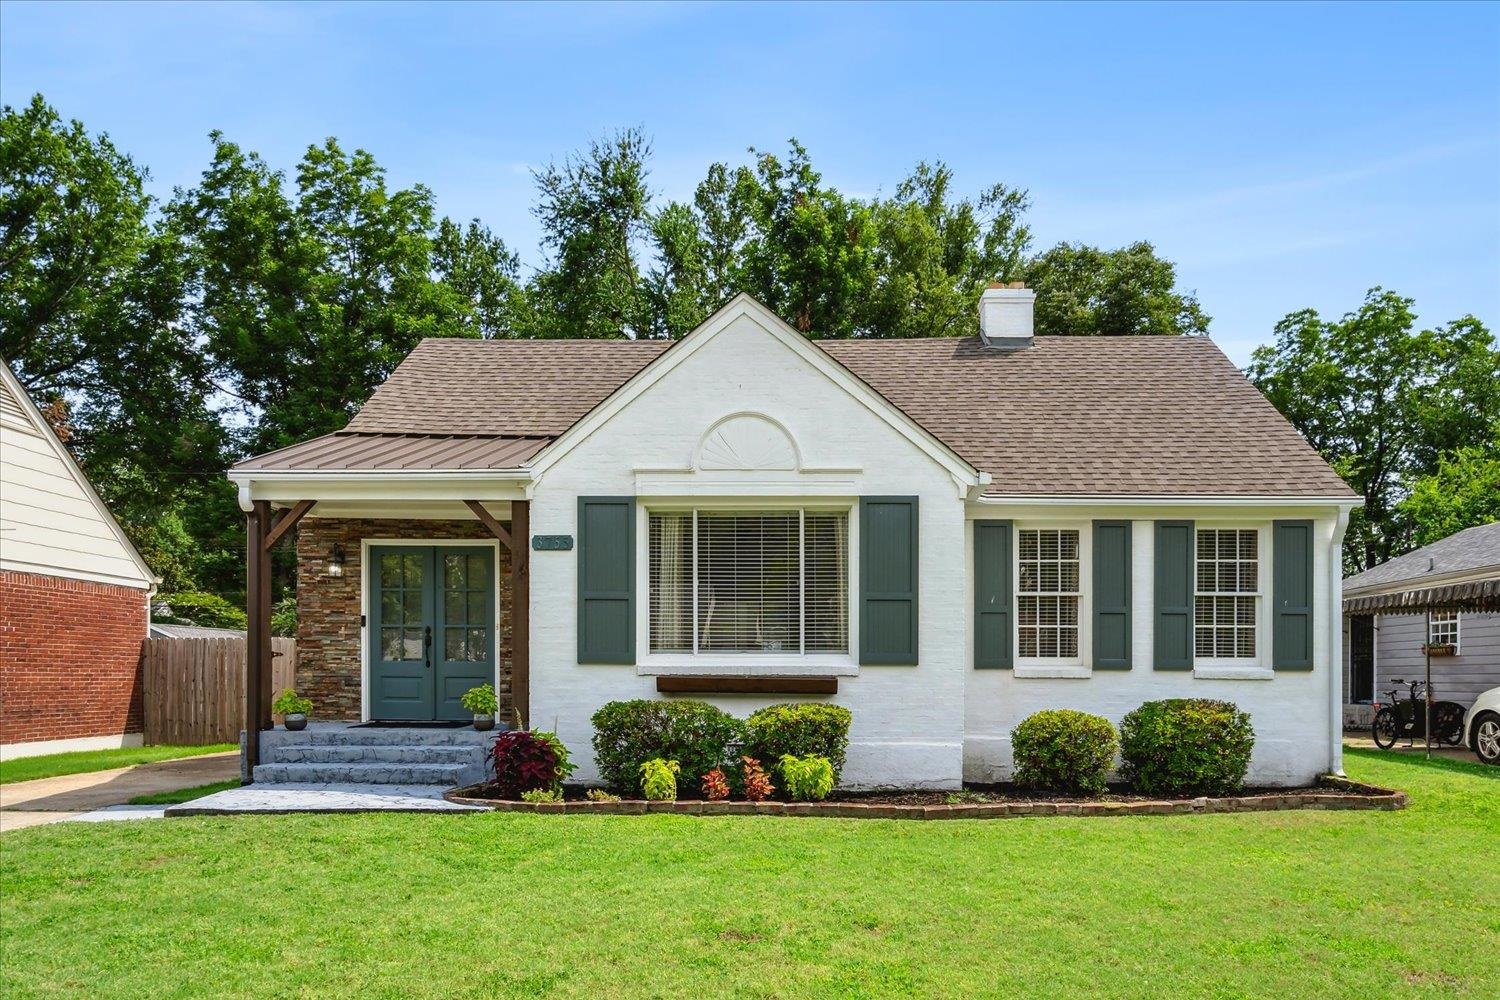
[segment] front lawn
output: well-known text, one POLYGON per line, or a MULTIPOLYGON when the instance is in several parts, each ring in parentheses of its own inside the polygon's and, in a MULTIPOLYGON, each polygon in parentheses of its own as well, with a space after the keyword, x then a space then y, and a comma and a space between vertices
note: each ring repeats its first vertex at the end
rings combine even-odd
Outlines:
POLYGON ((21 758, 0 762, 0 783, 11 783, 58 776, 99 771, 122 767, 234 750, 238 749, 237 745, 228 743, 197 746, 161 745, 63 753, 21 758))
POLYGON ((1408 789, 1413 805, 1403 812, 1330 812, 918 822, 758 817, 465 815, 273 816, 55 825, 7 833, 0 854, 0 992, 7 996, 136 995, 585 996, 1002 995, 1355 997, 1496 995, 1500 981, 1500 770, 1352 751, 1347 768, 1356 779, 1408 789))

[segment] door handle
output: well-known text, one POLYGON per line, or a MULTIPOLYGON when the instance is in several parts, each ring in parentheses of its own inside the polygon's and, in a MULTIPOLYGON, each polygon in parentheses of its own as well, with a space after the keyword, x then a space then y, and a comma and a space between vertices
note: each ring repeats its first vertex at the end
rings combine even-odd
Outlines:
POLYGON ((424 661, 426 669, 431 669, 432 628, 431 625, 426 625, 424 631, 424 661))

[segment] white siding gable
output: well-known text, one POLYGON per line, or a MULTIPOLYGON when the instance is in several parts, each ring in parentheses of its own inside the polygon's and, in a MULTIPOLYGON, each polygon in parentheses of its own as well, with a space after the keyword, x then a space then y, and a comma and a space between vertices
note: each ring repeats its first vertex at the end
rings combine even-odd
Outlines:
POLYGON ((148 589, 156 580, 68 453, 9 372, 0 365, 0 569, 67 577, 148 589))
MULTIPOLYGON (((839 692, 829 699, 853 710, 845 784, 955 787, 962 771, 964 668, 964 511, 952 463, 903 425, 872 408, 860 383, 842 384, 775 331, 752 310, 730 319, 639 394, 579 438, 543 475, 533 494, 531 528, 537 534, 576 534, 578 496, 633 496, 637 498, 637 661, 635 665, 579 665, 576 650, 576 552, 538 552, 531 555, 532 711, 535 726, 555 729, 580 759, 582 781, 596 777, 589 748, 592 712, 611 699, 656 698, 655 675, 675 673, 814 673, 839 675, 839 692), (850 511, 850 559, 858 560, 858 497, 881 495, 919 497, 919 663, 915 666, 858 665, 858 567, 850 563, 849 653, 802 665, 793 657, 698 654, 687 666, 655 662, 647 644, 646 513, 655 503, 708 505, 731 509, 842 505, 850 511)), ((740 718, 766 704, 799 698, 736 695, 707 698, 740 718)))

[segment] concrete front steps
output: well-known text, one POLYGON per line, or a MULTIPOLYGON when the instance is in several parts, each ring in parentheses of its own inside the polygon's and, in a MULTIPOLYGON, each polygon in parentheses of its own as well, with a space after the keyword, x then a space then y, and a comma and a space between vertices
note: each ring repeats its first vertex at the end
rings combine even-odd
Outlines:
POLYGON ((481 733, 469 727, 445 729, 401 728, 359 728, 337 723, 314 723, 300 733, 279 729, 261 733, 261 760, 253 772, 253 785, 267 787, 282 785, 337 787, 398 786, 444 789, 482 781, 486 775, 485 755, 496 733, 481 733))

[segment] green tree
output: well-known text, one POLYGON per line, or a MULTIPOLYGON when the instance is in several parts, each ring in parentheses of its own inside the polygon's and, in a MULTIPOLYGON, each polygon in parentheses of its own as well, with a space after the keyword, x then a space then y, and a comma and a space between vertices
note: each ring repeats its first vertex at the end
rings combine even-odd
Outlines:
POLYGON ((519 280, 520 258, 508 249, 503 241, 477 220, 473 220, 465 227, 446 217, 439 222, 433 241, 433 267, 437 279, 453 291, 462 303, 462 323, 469 332, 485 339, 518 337, 535 325, 524 287, 519 280))
POLYGON ((641 130, 633 127, 591 144, 586 152, 552 164, 536 174, 539 201, 533 211, 542 228, 542 244, 547 254, 546 266, 536 275, 529 289, 535 312, 535 335, 546 337, 613 337, 648 334, 652 327, 645 284, 638 264, 650 229, 650 195, 647 183, 651 145, 641 130))
POLYGON ((467 294, 447 285, 435 275, 434 236, 437 228, 430 191, 422 187, 389 191, 383 170, 365 150, 345 153, 334 139, 308 149, 298 168, 294 192, 261 158, 214 133, 212 161, 197 188, 179 193, 167 211, 191 259, 189 319, 194 333, 206 347, 224 389, 248 422, 245 444, 253 451, 268 450, 342 428, 356 409, 423 337, 478 335, 485 321, 474 316, 495 286, 473 275, 476 247, 503 260, 503 250, 485 243, 486 234, 465 235, 438 264, 464 273, 467 294))
POLYGON ((1177 290, 1175 264, 1158 257, 1151 243, 1139 242, 1112 251, 1082 244, 1061 243, 1031 259, 1025 267, 1025 282, 1037 292, 1035 320, 1038 335, 1130 335, 1207 334, 1209 321, 1192 293, 1177 290))
POLYGON ((1435 330, 1417 331, 1411 300, 1375 287, 1359 309, 1336 321, 1325 321, 1312 309, 1289 314, 1276 326, 1274 343, 1255 350, 1248 374, 1266 396, 1365 500, 1365 508, 1352 516, 1345 547, 1346 568, 1355 571, 1375 566, 1410 547, 1410 532, 1399 505, 1411 482, 1437 470, 1438 456, 1455 438, 1496 426, 1500 414, 1493 382, 1500 377, 1500 361, 1492 336, 1470 316, 1435 330))
POLYGON ((1031 233, 1021 220, 1028 205, 1026 194, 995 183, 975 201, 952 197, 952 171, 944 164, 920 163, 911 175, 899 184, 893 197, 873 202, 875 282, 859 308, 859 335, 878 337, 918 337, 978 335, 978 299, 989 282, 1020 278, 1031 233))
POLYGON ((1487 442, 1459 448, 1439 459, 1436 471, 1415 480, 1407 497, 1401 504, 1401 512, 1411 525, 1413 546, 1419 547, 1444 538, 1466 528, 1500 520, 1500 435, 1487 442))

